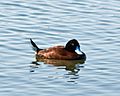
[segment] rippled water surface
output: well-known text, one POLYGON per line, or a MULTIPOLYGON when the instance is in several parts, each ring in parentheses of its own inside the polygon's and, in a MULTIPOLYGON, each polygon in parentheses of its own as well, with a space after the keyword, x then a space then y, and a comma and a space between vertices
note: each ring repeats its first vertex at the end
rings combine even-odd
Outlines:
POLYGON ((64 96, 120 96, 120 33, 120 0, 0 0, 0 63, 0 96, 64 96), (31 47, 29 40, 31 38, 37 43, 40 48, 45 48, 56 45, 65 45, 68 40, 75 38, 79 41, 81 45, 81 49, 86 53, 87 59, 85 63, 81 65, 81 62, 73 61, 45 61, 35 62, 34 52, 31 47))

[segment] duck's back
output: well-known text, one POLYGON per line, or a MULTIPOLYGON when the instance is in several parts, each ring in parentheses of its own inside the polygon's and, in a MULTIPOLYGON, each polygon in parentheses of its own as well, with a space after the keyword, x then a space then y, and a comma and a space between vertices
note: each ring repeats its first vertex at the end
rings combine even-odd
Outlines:
POLYGON ((47 49, 40 50, 37 54, 37 55, 39 58, 48 59, 66 59, 66 60, 78 58, 80 57, 74 52, 70 52, 65 49, 64 46, 54 46, 56 47, 52 47, 47 49))

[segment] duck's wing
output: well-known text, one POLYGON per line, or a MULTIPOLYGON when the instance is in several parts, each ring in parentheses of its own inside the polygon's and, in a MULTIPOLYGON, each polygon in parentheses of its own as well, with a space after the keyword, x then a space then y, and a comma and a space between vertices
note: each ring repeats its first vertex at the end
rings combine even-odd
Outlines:
POLYGON ((75 59, 77 56, 77 54, 72 52, 67 51, 63 46, 57 46, 47 49, 42 50, 38 52, 37 56, 40 58, 49 59, 57 59, 66 60, 75 59))

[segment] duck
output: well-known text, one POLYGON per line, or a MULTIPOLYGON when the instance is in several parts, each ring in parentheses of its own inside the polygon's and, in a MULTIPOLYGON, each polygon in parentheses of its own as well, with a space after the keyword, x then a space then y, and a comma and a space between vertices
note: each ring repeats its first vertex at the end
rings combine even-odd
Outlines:
POLYGON ((36 54, 37 58, 42 59, 51 59, 66 60, 86 60, 86 55, 85 53, 81 51, 79 42, 75 39, 72 39, 67 42, 65 46, 59 45, 60 46, 55 46, 44 49, 37 48, 39 47, 34 43, 36 42, 32 42, 34 41, 30 38, 30 40, 32 47, 35 52, 35 56, 36 54))

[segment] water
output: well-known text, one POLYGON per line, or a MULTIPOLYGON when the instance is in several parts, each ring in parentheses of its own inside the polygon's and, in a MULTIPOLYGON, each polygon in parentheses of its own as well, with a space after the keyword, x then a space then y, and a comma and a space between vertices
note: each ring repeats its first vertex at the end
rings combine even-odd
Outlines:
POLYGON ((3 96, 63 96, 89 96, 120 96, 120 79, 119 81, 120 75, 120 38, 120 0, 67 0, 69 1, 61 0, 0 0, 0 63, 0 95, 3 96), (49 61, 43 62, 38 62, 37 66, 33 63, 36 63, 35 60, 34 52, 31 47, 29 40, 30 37, 37 43, 40 48, 45 48, 56 45, 65 45, 68 40, 75 38, 80 41, 82 51, 86 52, 87 59, 84 64, 76 64, 72 62, 62 61, 53 61, 60 64, 60 66, 56 66, 55 64, 45 64, 50 62, 49 61), (61 64, 68 64, 65 66, 61 66, 61 64))

